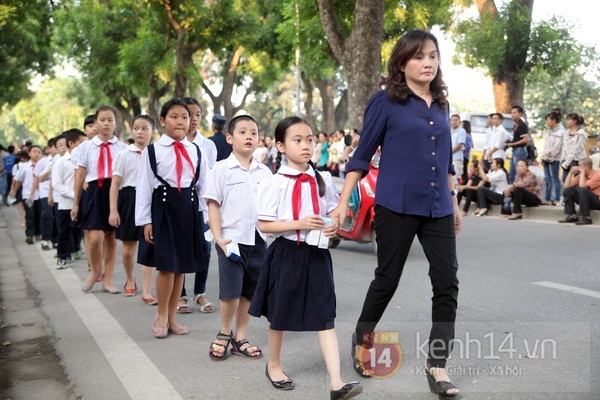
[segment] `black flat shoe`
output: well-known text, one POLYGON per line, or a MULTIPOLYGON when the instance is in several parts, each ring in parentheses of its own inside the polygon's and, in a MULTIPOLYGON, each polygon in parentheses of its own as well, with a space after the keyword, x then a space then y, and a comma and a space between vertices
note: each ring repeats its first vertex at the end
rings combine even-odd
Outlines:
POLYGON ((356 396, 362 392, 363 388, 361 384, 357 381, 353 381, 345 385, 339 390, 330 390, 330 400, 344 400, 352 398, 356 396))
MULTIPOLYGON (((365 368, 365 364, 358 357, 356 350, 356 346, 358 345, 355 331, 352 336, 352 347, 351 354, 353 362, 353 366, 355 370, 358 375, 364 378, 371 378, 374 373, 374 371, 370 369, 365 368)), ((365 347, 367 346, 362 346, 365 347)))
POLYGON ((266 365, 265 374, 266 376, 269 380, 273 386, 275 388, 279 390, 290 390, 294 389, 294 385, 293 381, 289 378, 285 379, 286 380, 274 381, 272 380, 269 374, 268 368, 268 364, 266 365))
POLYGON ((425 369, 426 374, 429 386, 431 393, 441 396, 446 397, 456 397, 459 392, 453 393, 447 393, 453 389, 458 389, 456 385, 455 385, 450 381, 438 381, 436 382, 434 377, 429 373, 428 369, 425 369))

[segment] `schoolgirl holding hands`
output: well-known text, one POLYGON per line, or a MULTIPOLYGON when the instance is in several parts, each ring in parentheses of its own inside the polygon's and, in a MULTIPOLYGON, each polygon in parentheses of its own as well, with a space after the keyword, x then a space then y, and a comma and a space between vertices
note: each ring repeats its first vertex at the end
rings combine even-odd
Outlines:
POLYGON ((317 331, 320 344, 329 376, 331 388, 330 399, 349 399, 363 391, 359 382, 344 383, 341 378, 338 342, 334 327, 336 302, 334 288, 332 261, 329 250, 308 245, 305 241, 309 230, 323 229, 328 237, 334 236, 338 226, 336 219, 327 229, 322 218, 337 206, 339 199, 329 172, 317 172, 311 160, 314 148, 312 132, 307 122, 298 117, 289 117, 278 123, 275 132, 275 139, 278 150, 278 165, 284 153, 289 163, 281 167, 273 177, 267 179, 260 184, 257 195, 259 227, 263 232, 272 234, 277 238, 268 248, 258 284, 249 312, 254 317, 266 316, 271 325, 268 332, 269 361, 266 367, 266 376, 275 388, 283 390, 294 389, 294 383, 283 371, 281 363, 281 352, 285 331, 317 331))

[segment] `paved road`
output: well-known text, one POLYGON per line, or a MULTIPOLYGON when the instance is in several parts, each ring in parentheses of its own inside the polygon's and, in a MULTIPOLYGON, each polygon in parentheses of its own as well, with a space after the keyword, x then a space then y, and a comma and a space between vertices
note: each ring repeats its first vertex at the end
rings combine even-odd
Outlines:
MULTIPOLYGON (((265 360, 253 361, 232 357, 218 364, 209 360, 206 352, 219 327, 219 314, 204 315, 197 311, 180 319, 193 330, 189 336, 155 340, 150 333, 155 309, 142 304, 139 296, 132 298, 101 293, 97 286, 90 295, 80 292, 79 286, 87 271, 85 259, 66 270, 56 271, 51 253, 25 244, 23 231, 17 227, 15 209, 2 208, 0 218, 9 225, 0 231, 1 244, 0 267, 2 314, 1 340, 13 343, 2 348, 1 372, 17 385, 0 384, 2 398, 87 399, 317 399, 329 396, 326 374, 315 333, 287 333, 283 357, 286 372, 295 379, 297 389, 283 394, 271 388, 264 375, 265 360), (51 366, 51 374, 32 373, 33 369, 51 366)), ((595 333, 600 329, 599 226, 579 227, 529 221, 509 221, 492 218, 466 218, 458 241, 461 285, 456 342, 449 370, 463 391, 462 399, 547 399, 550 395, 565 399, 597 399, 600 382, 592 372, 600 369, 600 341, 595 333)), ((400 368, 391 378, 365 380, 363 399, 431 399, 423 372, 423 344, 428 334, 431 296, 425 257, 415 240, 400 286, 378 329, 399 334, 403 357, 400 368)), ((349 340, 376 262, 370 245, 344 242, 332 252, 336 277, 338 307, 336 325, 341 348, 343 377, 356 380, 349 353, 349 340)), ((253 319, 249 338, 266 350, 266 321, 253 319)), ((212 257, 207 294, 212 301, 217 299, 217 271, 212 257)), ((119 265, 114 283, 124 282, 124 273, 119 265)))

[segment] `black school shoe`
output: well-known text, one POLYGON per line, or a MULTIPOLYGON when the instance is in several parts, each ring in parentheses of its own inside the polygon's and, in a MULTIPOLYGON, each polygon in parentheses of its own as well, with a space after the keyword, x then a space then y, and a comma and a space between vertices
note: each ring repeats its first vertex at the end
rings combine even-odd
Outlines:
POLYGON ((591 217, 587 216, 586 217, 582 217, 578 222, 575 222, 575 225, 588 225, 593 224, 591 217))
POLYGON ((557 221, 560 223, 574 223, 578 222, 578 217, 575 215, 570 215, 565 218, 565 219, 557 221))
POLYGON ((363 388, 361 384, 357 381, 353 381, 345 385, 339 390, 330 390, 330 400, 344 400, 352 398, 356 396, 362 392, 363 388))
POLYGON ((294 385, 293 380, 288 377, 288 378, 284 380, 276 381, 272 380, 268 371, 268 362, 265 369, 265 374, 271 383, 273 387, 279 390, 292 390, 294 389, 294 385))

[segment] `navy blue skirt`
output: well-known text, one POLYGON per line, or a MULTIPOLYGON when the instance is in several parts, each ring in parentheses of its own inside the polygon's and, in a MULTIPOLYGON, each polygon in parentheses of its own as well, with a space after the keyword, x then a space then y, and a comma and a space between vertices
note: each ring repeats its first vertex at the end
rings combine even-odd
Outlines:
POLYGON ((180 193, 177 188, 161 186, 154 190, 152 204, 153 245, 147 244, 140 245, 138 252, 138 263, 148 266, 154 266, 159 271, 182 273, 195 273, 205 271, 207 267, 202 238, 203 233, 201 225, 198 200, 196 191, 191 188, 182 188, 180 193))
POLYGON ((136 187, 124 187, 119 192, 118 202, 117 206, 120 218, 120 225, 116 230, 116 238, 122 241, 137 241, 144 236, 141 228, 135 225, 135 211, 136 191, 136 187))
POLYGON ((266 316, 270 324, 271 329, 286 331, 320 331, 334 328, 336 304, 334 281, 331 255, 327 249, 320 249, 314 246, 310 246, 303 242, 298 246, 297 242, 278 237, 267 249, 265 260, 249 311, 255 317, 266 316))
POLYGON ((81 198, 80 209, 81 207, 80 218, 81 223, 80 228, 88 230, 101 230, 106 232, 116 230, 109 223, 110 205, 109 196, 111 183, 111 179, 103 179, 103 187, 99 187, 97 181, 89 182, 88 186, 81 198))

